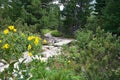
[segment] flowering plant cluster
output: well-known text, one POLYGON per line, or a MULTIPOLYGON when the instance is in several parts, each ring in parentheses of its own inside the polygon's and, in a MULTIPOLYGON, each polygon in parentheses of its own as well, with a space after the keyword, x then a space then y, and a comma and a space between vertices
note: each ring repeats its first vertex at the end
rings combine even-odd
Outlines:
POLYGON ((13 26, 8 26, 8 28, 3 31, 0 32, 0 54, 0 56, 1 54, 0 59, 4 59, 5 60, 9 63, 12 61, 10 60, 18 60, 22 55, 22 53, 28 51, 28 55, 31 56, 32 56, 40 52, 41 51, 42 41, 41 37, 39 35, 30 33, 28 32, 23 32, 17 31, 17 29, 13 26))

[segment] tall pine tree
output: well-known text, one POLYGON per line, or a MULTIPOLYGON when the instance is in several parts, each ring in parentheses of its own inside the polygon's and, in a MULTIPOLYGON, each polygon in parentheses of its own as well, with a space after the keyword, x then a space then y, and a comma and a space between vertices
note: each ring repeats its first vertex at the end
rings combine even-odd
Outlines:
POLYGON ((98 12, 97 16, 99 20, 100 25, 99 23, 99 25, 107 31, 114 33, 120 34, 120 4, 119 6, 120 0, 96 0, 96 6, 95 7, 97 14, 98 12))
POLYGON ((61 3, 62 1, 65 7, 63 11, 62 12, 62 16, 66 17, 65 18, 64 22, 64 26, 62 28, 63 32, 67 33, 65 32, 69 33, 67 34, 72 33, 78 29, 84 27, 85 23, 86 25, 87 16, 91 15, 90 14, 90 8, 89 10, 90 6, 90 2, 93 0, 69 0, 71 1, 67 0, 62 0, 61 3))

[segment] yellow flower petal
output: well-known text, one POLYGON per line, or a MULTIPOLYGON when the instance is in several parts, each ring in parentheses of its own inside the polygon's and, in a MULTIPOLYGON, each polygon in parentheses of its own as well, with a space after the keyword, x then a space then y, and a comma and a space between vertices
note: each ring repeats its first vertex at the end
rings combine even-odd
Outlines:
POLYGON ((30 57, 34 55, 30 52, 28 52, 28 56, 30 56, 30 57))
POLYGON ((4 44, 2 48, 7 49, 10 47, 9 44, 4 44))
POLYGON ((29 51, 32 47, 29 43, 28 48, 29 51))
POLYGON ((34 42, 35 45, 38 45, 39 41, 39 39, 37 37, 34 42))
POLYGON ((13 29, 13 32, 16 32, 17 30, 18 29, 13 29))
POLYGON ((14 26, 9 26, 7 27, 11 30, 14 30, 14 26))
POLYGON ((35 38, 34 36, 28 36, 28 39, 29 41, 35 38))
POLYGON ((8 34, 9 32, 8 28, 7 30, 6 28, 3 32, 4 34, 8 34))
POLYGON ((47 44, 47 40, 45 38, 43 41, 43 44, 47 44))

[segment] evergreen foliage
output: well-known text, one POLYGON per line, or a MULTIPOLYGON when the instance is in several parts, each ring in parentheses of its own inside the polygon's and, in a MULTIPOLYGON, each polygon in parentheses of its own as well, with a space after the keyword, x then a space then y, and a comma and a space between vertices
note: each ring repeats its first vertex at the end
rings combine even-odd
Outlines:
POLYGON ((90 14, 90 8, 89 10, 90 5, 90 1, 92 0, 69 0, 71 1, 67 0, 62 0, 62 2, 63 2, 65 7, 63 11, 61 13, 63 17, 64 15, 65 19, 63 22, 65 23, 63 23, 64 27, 62 27, 63 29, 62 28, 63 32, 65 32, 66 34, 66 28, 68 30, 67 33, 67 34, 68 34, 72 33, 73 35, 73 32, 80 28, 83 28, 86 23, 87 18, 90 14))
MULTIPOLYGON (((45 1, 43 0, 14 0, 8 1, 10 0, 4 0, 6 1, 2 1, 0 2, 1 4, 1 17, 2 15, 1 19, 5 19, 10 18, 13 23, 17 21, 18 20, 22 20, 22 22, 27 24, 28 26, 31 25, 36 25, 37 29, 36 27, 37 30, 35 31, 40 31, 41 28, 45 28, 56 29, 58 26, 58 14, 59 10, 58 5, 55 5, 51 3, 52 0, 45 1)), ((1 25, 4 26, 6 25, 1 25)))
POLYGON ((120 34, 120 23, 119 25, 120 21, 120 16, 119 18, 120 14, 120 4, 119 6, 120 1, 112 0, 96 0, 96 7, 95 5, 96 12, 99 14, 97 16, 99 20, 99 25, 107 31, 111 32, 115 34, 115 33, 120 34))

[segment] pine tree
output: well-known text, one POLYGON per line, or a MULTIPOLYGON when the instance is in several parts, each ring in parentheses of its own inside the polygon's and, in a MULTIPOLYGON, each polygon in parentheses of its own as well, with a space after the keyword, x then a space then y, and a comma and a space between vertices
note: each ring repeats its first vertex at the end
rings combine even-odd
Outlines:
POLYGON ((99 20, 99 22, 98 22, 100 26, 106 30, 107 31, 114 33, 120 34, 120 4, 119 6, 120 0, 116 1, 118 0, 96 0, 96 6, 95 7, 97 14, 98 12, 97 16, 99 20))
POLYGON ((65 5, 65 7, 63 11, 62 12, 62 16, 66 17, 65 18, 64 23, 64 28, 62 27, 63 32, 66 32, 67 29, 68 34, 71 33, 72 33, 78 29, 81 28, 83 28, 86 23, 87 17, 88 16, 90 15, 90 11, 89 6, 90 8, 90 1, 92 0, 72 0, 68 1, 70 0, 65 1, 67 0, 62 0, 62 1, 65 5))
POLYGON ((119 6, 120 0, 109 0, 109 2, 107 2, 107 5, 105 9, 104 10, 105 26, 105 30, 110 31, 110 32, 120 34, 120 4, 119 6))

